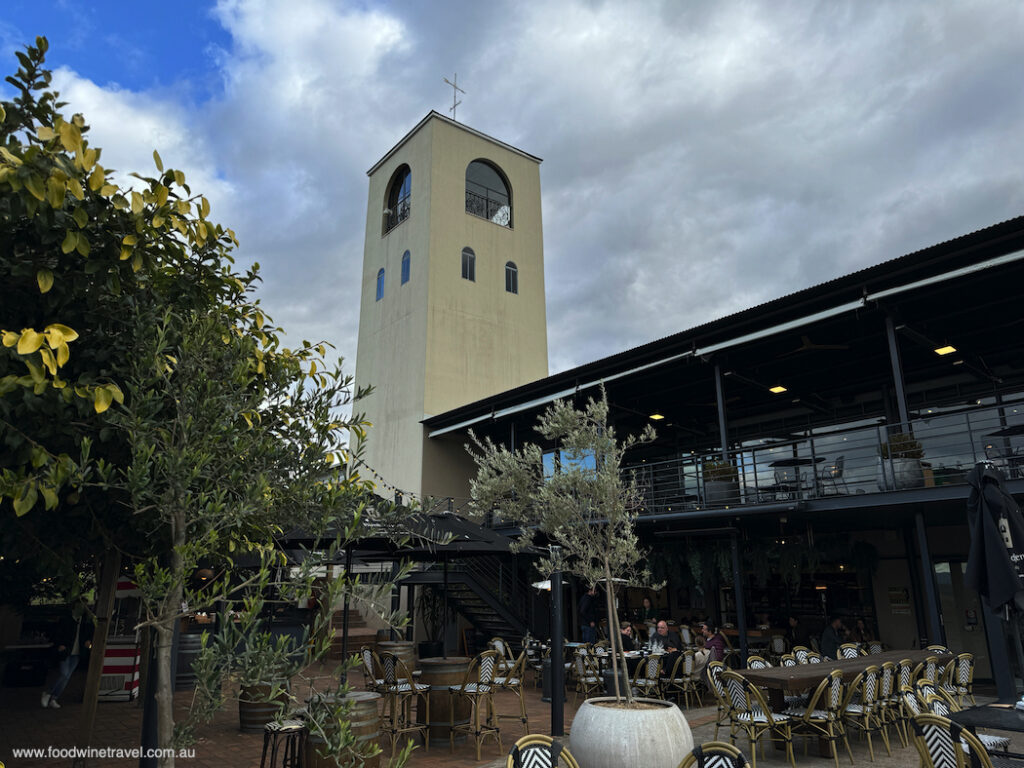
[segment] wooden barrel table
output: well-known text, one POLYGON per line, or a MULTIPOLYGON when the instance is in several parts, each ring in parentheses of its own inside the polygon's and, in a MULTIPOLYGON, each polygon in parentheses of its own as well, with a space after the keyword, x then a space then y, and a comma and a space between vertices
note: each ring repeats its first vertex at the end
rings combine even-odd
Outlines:
MULTIPOLYGON (((421 672, 418 683, 429 685, 431 690, 429 695, 430 707, 429 733, 432 742, 437 738, 440 744, 448 740, 451 720, 449 686, 458 686, 462 684, 465 675, 472 661, 471 657, 453 657, 443 658, 438 657, 419 660, 421 672)), ((471 715, 471 704, 468 698, 460 697, 455 699, 454 720, 456 725, 468 723, 471 715)), ((423 722, 424 708, 421 701, 417 706, 418 722, 423 722)), ((456 737, 461 739, 465 738, 464 734, 456 737)))
MULTIPOLYGON (((350 714, 350 724, 357 746, 366 746, 370 743, 377 743, 383 748, 380 738, 380 717, 378 709, 378 703, 382 696, 378 693, 365 691, 353 691, 344 698, 352 703, 350 714)), ((309 733, 306 738, 305 756, 306 768, 337 768, 348 763, 338 761, 335 756, 322 756, 319 752, 324 742, 320 735, 309 733)), ((378 768, 380 761, 380 754, 365 761, 364 768, 378 768)))
POLYGON ((388 652, 393 654, 403 661, 411 672, 417 669, 417 659, 415 651, 414 643, 410 641, 390 641, 378 640, 376 643, 376 651, 378 655, 388 652))

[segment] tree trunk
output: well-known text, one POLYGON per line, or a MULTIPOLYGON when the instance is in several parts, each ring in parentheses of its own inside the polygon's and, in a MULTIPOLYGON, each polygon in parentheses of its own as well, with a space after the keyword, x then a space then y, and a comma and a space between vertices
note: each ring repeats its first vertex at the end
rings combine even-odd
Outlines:
MULTIPOLYGON (((150 671, 155 673, 156 687, 158 747, 162 750, 170 748, 173 741, 174 727, 173 704, 173 682, 170 678, 172 645, 173 641, 173 622, 175 618, 170 621, 156 626, 156 669, 150 671)), ((163 752, 157 764, 162 768, 174 768, 174 756, 163 752)))
MULTIPOLYGON (((112 610, 121 560, 120 552, 115 549, 109 549, 105 555, 100 576, 100 588, 96 606, 96 622, 86 680, 82 712, 80 712, 77 744, 81 747, 88 747, 91 742, 98 702, 99 690, 112 610)), ((86 758, 76 758, 73 762, 74 766, 86 766, 86 758)))

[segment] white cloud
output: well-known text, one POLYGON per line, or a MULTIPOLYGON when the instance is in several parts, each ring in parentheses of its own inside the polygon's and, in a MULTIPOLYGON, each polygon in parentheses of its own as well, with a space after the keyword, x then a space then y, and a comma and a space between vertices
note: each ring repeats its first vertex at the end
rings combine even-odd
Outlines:
POLYGON ((467 93, 457 115, 469 125, 545 158, 542 168, 551 368, 555 371, 624 349, 1024 212, 1024 105, 1023 6, 992 0, 964 4, 748 2, 391 3, 380 5, 323 0, 221 0, 214 13, 233 41, 217 58, 224 94, 196 108, 179 92, 133 93, 97 87, 70 72, 59 73, 63 94, 90 120, 107 164, 126 169, 151 169, 151 149, 185 171, 214 204, 214 218, 239 232, 242 260, 259 260, 264 268, 263 296, 270 313, 297 338, 328 339, 354 362, 368 168, 430 109, 446 110, 450 94, 440 77, 456 72, 467 93))

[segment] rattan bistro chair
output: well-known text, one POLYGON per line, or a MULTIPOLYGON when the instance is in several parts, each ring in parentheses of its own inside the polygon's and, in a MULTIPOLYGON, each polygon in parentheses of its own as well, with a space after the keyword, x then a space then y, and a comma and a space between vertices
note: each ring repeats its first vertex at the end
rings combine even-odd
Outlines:
POLYGON ((944 717, 928 713, 922 713, 913 718, 911 722, 914 734, 914 742, 920 756, 922 768, 962 768, 967 765, 973 768, 993 768, 992 760, 978 739, 966 728, 944 717))
POLYGON ((723 742, 714 741, 695 746, 690 754, 684 757, 678 768, 749 768, 750 764, 740 750, 736 746, 723 742))
POLYGON ((722 661, 710 661, 706 668, 706 676, 708 687, 717 703, 714 740, 718 739, 720 728, 726 725, 730 727, 730 736, 732 737, 734 733, 731 720, 731 704, 722 677, 725 667, 722 661))
POLYGON ((746 732, 750 743, 752 768, 756 768, 756 746, 761 737, 767 734, 771 740, 779 739, 784 742, 787 755, 791 765, 795 768, 795 761, 792 745, 792 724, 793 718, 789 715, 772 712, 759 688, 737 672, 725 668, 721 675, 732 709, 730 715, 732 731, 741 730, 746 732))
POLYGON ((374 692, 380 692, 384 684, 383 674, 380 661, 372 647, 368 646, 362 646, 359 653, 359 657, 362 662, 364 678, 366 690, 374 692))
POLYGON ((839 659, 853 659, 858 658, 861 654, 859 647, 856 643, 844 643, 839 646, 839 659))
POLYGON ((429 751, 429 696, 430 686, 416 682, 404 661, 394 653, 386 652, 379 656, 384 676, 384 683, 380 691, 387 699, 386 711, 390 711, 390 717, 384 717, 381 728, 389 734, 393 756, 399 736, 406 733, 422 732, 425 750, 429 751), (417 723, 412 711, 412 703, 418 696, 422 696, 423 708, 423 723, 417 723))
POLYGON ((529 722, 525 704, 523 685, 523 677, 525 673, 527 654, 525 648, 508 671, 495 677, 494 684, 497 689, 512 692, 517 696, 519 705, 519 714, 496 714, 497 720, 506 719, 519 719, 523 725, 525 732, 529 734, 529 722))
POLYGON ((597 693, 603 692, 604 687, 597 659, 594 655, 589 653, 585 649, 581 648, 575 652, 573 663, 575 682, 573 705, 576 705, 577 698, 581 696, 586 699, 597 693))
POLYGON ((567 747, 557 742, 553 741, 551 737, 541 734, 529 734, 519 739, 512 748, 506 760, 506 768, 579 768, 578 764, 567 747))
POLYGON ((658 698, 663 698, 661 678, 663 656, 659 654, 653 654, 641 661, 637 668, 633 681, 633 687, 643 696, 658 698))
POLYGON ((498 655, 496 651, 490 650, 481 653, 472 660, 461 685, 449 686, 450 728, 450 750, 454 752, 454 741, 456 732, 464 732, 475 740, 476 748, 476 759, 480 761, 480 749, 483 739, 489 736, 494 736, 501 750, 500 730, 494 719, 493 695, 495 670, 498 655), (470 702, 472 710, 469 722, 463 724, 455 724, 455 701, 460 698, 467 698, 470 702))
POLYGON ((864 669, 849 686, 843 708, 846 724, 859 729, 867 737, 870 760, 874 762, 872 734, 878 733, 882 738, 887 754, 891 756, 891 750, 886 729, 878 713, 877 704, 880 670, 879 666, 871 665, 864 669))
POLYGON ((806 707, 799 708, 795 707, 786 709, 785 713, 795 718, 793 726, 793 735, 804 735, 804 753, 807 754, 808 737, 817 737, 827 739, 831 745, 836 768, 839 766, 838 753, 838 744, 841 739, 853 764, 854 760, 845 728, 843 707, 844 699, 844 687, 841 670, 833 670, 819 684, 811 696, 806 707))
POLYGON ((976 706, 973 690, 974 655, 970 653, 961 653, 948 663, 944 672, 941 687, 957 699, 960 706, 964 705, 966 697, 970 697, 971 703, 976 706))

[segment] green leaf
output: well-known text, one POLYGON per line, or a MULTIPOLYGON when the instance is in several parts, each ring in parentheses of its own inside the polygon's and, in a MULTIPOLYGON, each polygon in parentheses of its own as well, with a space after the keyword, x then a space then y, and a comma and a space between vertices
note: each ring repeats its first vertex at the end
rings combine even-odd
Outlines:
POLYGON ((1 104, 0 107, 0 123, 4 122, 6 118, 6 113, 1 104))
POLYGON ((40 491, 44 497, 45 505, 45 509, 48 510, 54 509, 58 505, 59 499, 57 494, 53 488, 46 486, 41 486, 40 491))
POLYGON ((45 199, 45 191, 43 186, 39 177, 35 175, 29 175, 24 181, 25 186, 28 190, 37 200, 41 201, 45 199))
POLYGON ((44 294, 48 292, 52 287, 54 282, 54 277, 51 270, 45 268, 39 270, 37 273, 37 281, 41 293, 44 294))
POLYGON ((14 500, 13 505, 17 516, 23 516, 31 510, 37 499, 38 495, 35 485, 31 483, 26 483, 23 492, 14 500))
POLYGON ((72 214, 73 219, 78 226, 83 229, 88 225, 88 214, 83 207, 77 207, 72 214))
POLYGON ((158 171, 163 172, 163 166, 162 161, 158 152, 154 148, 153 155, 154 160, 158 171))
POLYGON ((61 245, 61 250, 63 254, 67 254, 76 248, 77 244, 78 236, 74 231, 68 230, 64 239, 61 245))
POLYGON ((131 198, 131 210, 133 214, 138 214, 142 212, 144 205, 144 201, 142 195, 135 191, 132 191, 130 196, 131 198))

